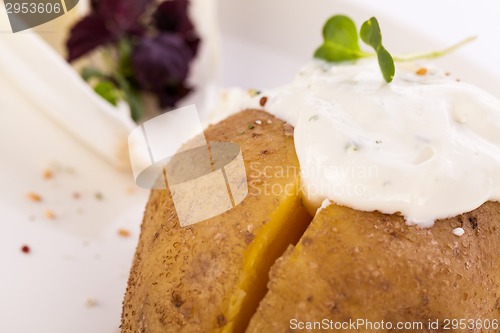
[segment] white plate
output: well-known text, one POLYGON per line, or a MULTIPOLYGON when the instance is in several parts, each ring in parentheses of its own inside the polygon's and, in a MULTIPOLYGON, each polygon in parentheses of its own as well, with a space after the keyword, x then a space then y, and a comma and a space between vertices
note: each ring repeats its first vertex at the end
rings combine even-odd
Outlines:
MULTIPOLYGON (((136 188, 130 174, 118 172, 67 134, 40 112, 33 112, 27 103, 19 103, 14 110, 0 107, 0 113, 3 119, 0 132, 0 180, 0 262, 2 266, 0 277, 0 332, 117 332, 122 298, 148 192, 136 188), (27 196, 32 191, 42 196, 42 202, 32 202, 27 196), (132 236, 128 238, 119 237, 118 232, 120 228, 129 230, 132 236), (44 179, 43 175, 46 170, 53 170, 53 179, 44 179), (21 252, 22 245, 28 245, 32 253, 26 254, 21 252), (96 304, 93 308, 86 305, 87 299, 94 299, 96 304), (55 218, 51 219, 46 216, 46 209, 54 212, 55 218)), ((0 79, 0 91, 7 92, 9 88, 0 79)))
MULTIPOLYGON (((41 333, 117 333, 119 325, 122 299, 148 192, 134 187, 131 175, 118 172, 99 159, 49 120, 37 113, 29 112, 25 105, 19 105, 15 111, 0 106, 0 262, 3 266, 0 276, 0 332, 41 333), (42 194, 43 202, 30 202, 26 196, 30 191, 42 194), (46 181, 42 176, 44 169, 55 169, 54 178, 46 181), (117 235, 120 227, 131 231, 131 237, 124 238, 117 235), (56 218, 52 220, 43 216, 46 209, 54 210, 56 218), (30 245, 31 254, 21 253, 23 244, 30 245), (95 306, 88 306, 87 299, 95 299, 95 306), (79 199, 72 198, 75 192, 81 193, 79 199), (103 193, 99 201, 95 193, 103 193)), ((482 39, 440 62, 454 74, 479 85, 500 97, 500 69, 495 59, 498 51, 499 20, 494 18, 499 6, 483 0, 469 1, 444 1, 439 5, 427 0, 418 2, 386 1, 379 5, 367 0, 358 0, 347 3, 336 1, 261 0, 251 1, 220 0, 223 56, 221 79, 223 85, 263 88, 281 84, 289 80, 303 62, 307 61, 320 41, 321 26, 329 15, 340 12, 350 15, 359 22, 375 14, 381 23, 387 47, 398 52, 428 49, 447 45, 471 34, 479 34, 482 39)))

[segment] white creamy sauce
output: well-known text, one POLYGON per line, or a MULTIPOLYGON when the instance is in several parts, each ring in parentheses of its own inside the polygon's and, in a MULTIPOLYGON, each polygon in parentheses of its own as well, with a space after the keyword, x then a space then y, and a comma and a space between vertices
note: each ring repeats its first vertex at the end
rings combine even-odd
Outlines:
POLYGON ((309 209, 314 212, 326 198, 345 206, 360 210, 402 214, 408 223, 430 228, 436 219, 451 217, 473 210, 487 201, 500 201, 500 101, 478 88, 451 78, 441 71, 426 64, 428 74, 416 75, 419 66, 412 64, 398 64, 394 81, 388 84, 384 81, 377 63, 373 59, 350 64, 331 65, 318 60, 306 65, 291 83, 270 91, 265 91, 253 98, 233 92, 233 97, 225 97, 230 103, 220 108, 218 119, 249 107, 261 108, 294 125, 295 146, 301 168, 302 192, 309 209), (269 99, 264 107, 260 107, 259 100, 263 95, 269 99))

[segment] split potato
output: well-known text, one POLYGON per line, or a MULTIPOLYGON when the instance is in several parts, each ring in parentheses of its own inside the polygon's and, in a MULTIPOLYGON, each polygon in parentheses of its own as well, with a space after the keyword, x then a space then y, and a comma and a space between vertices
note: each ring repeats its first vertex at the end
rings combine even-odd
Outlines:
POLYGON ((362 212, 332 204, 318 213, 296 247, 290 247, 272 268, 268 292, 251 321, 247 332, 288 332, 292 327, 305 332, 308 324, 319 322, 326 327, 340 332, 500 332, 494 321, 500 321, 500 204, 489 202, 472 212, 453 218, 437 221, 431 229, 421 229, 407 225, 401 216, 384 214, 376 212, 362 212), (479 320, 490 329, 453 329, 449 320, 479 320), (453 234, 452 229, 462 227, 466 232, 461 238, 453 234), (405 323, 411 327, 404 330, 395 330, 397 323, 405 323), (338 326, 351 321, 357 322, 357 326, 338 326), (383 320, 387 329, 375 329, 383 320), (438 323, 439 327, 432 327, 431 323, 438 323))
POLYGON ((121 332, 243 332, 261 299, 265 294, 269 268, 289 245, 297 242, 307 226, 311 218, 301 204, 299 193, 299 170, 290 126, 262 111, 250 110, 229 118, 205 131, 206 141, 234 142, 240 146, 247 171, 248 195, 245 200, 231 210, 202 222, 186 227, 180 226, 169 190, 153 190, 147 205, 123 307, 121 332))
MULTIPOLYGON (((500 320, 500 203, 487 203, 472 212, 437 222, 433 228, 423 229, 406 225, 402 216, 358 211, 333 204, 317 213, 313 221, 301 204, 299 189, 299 167, 294 147, 291 127, 263 111, 247 110, 208 128, 204 134, 208 141, 234 142, 241 147, 247 173, 249 194, 243 202, 225 213, 187 227, 180 227, 170 190, 153 190, 148 203, 123 305, 122 332, 264 332, 317 331, 305 325, 326 319, 330 323, 362 319, 368 322, 421 322, 423 326, 413 332, 442 332, 446 319, 469 319, 500 320), (440 320, 441 330, 428 329, 428 321, 440 320), (452 229, 462 227, 466 233, 461 237, 454 236, 452 229)), ((497 332, 493 330, 472 330, 450 329, 445 332, 497 332)), ((361 326, 353 330, 349 328, 335 331, 371 332, 369 328, 361 326)), ((383 329, 376 332, 391 332, 395 329, 383 329)))

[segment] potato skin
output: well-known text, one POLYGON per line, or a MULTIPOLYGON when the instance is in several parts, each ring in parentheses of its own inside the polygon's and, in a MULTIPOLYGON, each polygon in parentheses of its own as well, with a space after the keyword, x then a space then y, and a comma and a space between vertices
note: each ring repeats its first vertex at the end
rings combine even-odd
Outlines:
MULTIPOLYGON (((403 332, 498 332, 499 330, 479 330, 443 329, 444 319, 500 319, 500 203, 488 202, 472 212, 448 219, 437 221, 433 228, 423 229, 406 225, 402 217, 374 212, 362 212, 334 205, 329 206, 317 215, 295 248, 290 247, 285 255, 276 262, 270 273, 269 291, 251 321, 247 332, 291 332, 290 321, 293 317, 299 321, 320 321, 324 318, 336 321, 348 321, 362 318, 372 321, 398 322, 421 321, 425 328, 403 332), (428 319, 439 320, 441 326, 439 330, 426 329, 428 319), (460 226, 466 231, 463 236, 457 238, 451 231, 460 226)), ((347 329, 342 332, 373 332, 365 328, 357 330, 347 329)), ((397 330, 372 330, 376 332, 393 332, 397 330)), ((313 332, 307 329, 294 331, 313 332)))
MULTIPOLYGON (((241 274, 244 253, 264 225, 269 222, 272 212, 281 204, 283 195, 265 194, 262 187, 265 183, 281 186, 298 183, 298 173, 285 174, 278 178, 266 177, 263 168, 270 166, 290 167, 298 171, 298 162, 294 151, 293 136, 287 135, 285 123, 262 111, 248 110, 227 119, 205 131, 206 141, 236 142, 241 148, 250 184, 248 197, 233 209, 203 222, 182 228, 179 224, 169 190, 153 190, 146 208, 139 241, 123 305, 121 332, 151 332, 155 333, 174 332, 213 332, 225 327, 229 319, 224 315, 241 274)), ((264 273, 261 293, 265 293, 268 267, 264 273)), ((285 244, 277 256, 282 254, 289 244, 285 244)), ((296 244, 305 226, 295 240, 296 244)))
MULTIPOLYGON (((453 218, 437 221, 433 228, 421 229, 406 225, 402 217, 374 212, 362 212, 334 205, 327 207, 317 215, 296 246, 290 246, 286 253, 277 260, 270 273, 269 290, 250 322, 247 332, 290 332, 290 321, 293 317, 299 321, 318 321, 325 318, 334 321, 347 321, 362 318, 372 321, 399 322, 439 320, 442 325, 445 319, 500 319, 500 203, 489 202, 471 212, 453 218), (452 229, 461 227, 466 231, 462 237, 453 236, 452 229)), ((238 279, 245 250, 269 219, 269 215, 280 203, 280 197, 263 196, 249 188, 249 197, 238 207, 208 221, 185 228, 180 227, 168 189, 152 191, 145 213, 141 234, 123 305, 122 332, 214 332, 224 328, 228 322, 224 312, 238 279)), ((208 129, 205 134, 208 140, 236 142, 241 146, 250 180, 258 186, 268 180, 263 174, 252 173, 251 162, 260 162, 261 166, 298 167, 290 126, 262 111, 248 110, 208 129), (262 125, 255 124, 255 120, 262 120, 262 125)), ((404 332, 498 332, 494 330, 445 330, 441 326, 439 330, 423 329, 404 332)), ((280 185, 293 183, 296 174, 288 174, 278 181, 280 185)), ((342 332, 356 332, 347 328, 342 332)), ((371 332, 360 328, 357 332, 371 332)), ((389 330, 375 332, 395 332, 389 330)))

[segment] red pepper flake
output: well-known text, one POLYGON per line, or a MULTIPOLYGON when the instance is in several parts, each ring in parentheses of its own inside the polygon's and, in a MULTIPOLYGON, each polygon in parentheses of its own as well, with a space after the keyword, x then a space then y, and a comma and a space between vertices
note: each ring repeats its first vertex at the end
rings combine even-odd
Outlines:
POLYGON ((29 254, 31 250, 29 246, 25 245, 24 244, 21 248, 21 251, 25 254, 29 254))
POLYGON ((33 192, 29 192, 27 195, 28 199, 34 202, 38 202, 42 201, 42 197, 38 194, 33 192))
POLYGON ((43 174, 43 178, 47 180, 50 179, 54 178, 53 177, 53 173, 52 170, 48 169, 46 170, 45 170, 43 174))
POLYGON ((55 212, 49 209, 46 209, 44 213, 44 214, 47 219, 51 219, 51 220, 56 218, 56 214, 54 213, 55 212))
POLYGON ((264 97, 261 98, 259 102, 260 106, 263 107, 266 105, 268 98, 264 96, 264 97))
POLYGON ((73 199, 80 199, 81 195, 79 192, 74 192, 72 195, 73 199))
POLYGON ((118 235, 121 237, 126 238, 130 237, 130 231, 126 229, 122 229, 124 228, 118 230, 118 235))
POLYGON ((417 70, 416 74, 420 76, 424 76, 428 73, 428 69, 426 68, 419 68, 421 69, 417 70))

